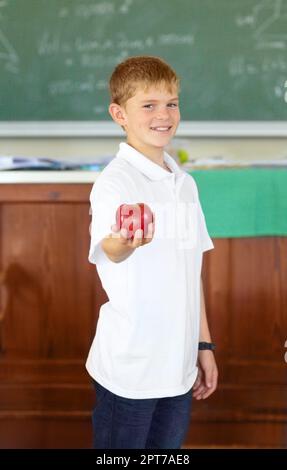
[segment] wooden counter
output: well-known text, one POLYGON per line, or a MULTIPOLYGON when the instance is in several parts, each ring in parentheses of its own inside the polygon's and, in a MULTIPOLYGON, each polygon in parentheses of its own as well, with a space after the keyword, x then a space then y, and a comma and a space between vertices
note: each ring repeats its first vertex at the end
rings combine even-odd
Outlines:
MULTIPOLYGON (((84 364, 95 330, 99 307, 106 299, 94 266, 88 263, 89 237, 89 195, 92 184, 8 184, 0 186, 0 436, 0 448, 28 447, 33 448, 75 447, 90 447, 92 442, 91 416, 94 394, 84 364)), ((207 307, 213 338, 217 345, 216 355, 220 373, 220 388, 210 399, 194 403, 194 413, 185 447, 207 446, 287 447, 287 365, 284 360, 284 345, 287 338, 287 240, 284 236, 237 239, 214 239, 215 249, 205 255, 203 274, 207 307)))

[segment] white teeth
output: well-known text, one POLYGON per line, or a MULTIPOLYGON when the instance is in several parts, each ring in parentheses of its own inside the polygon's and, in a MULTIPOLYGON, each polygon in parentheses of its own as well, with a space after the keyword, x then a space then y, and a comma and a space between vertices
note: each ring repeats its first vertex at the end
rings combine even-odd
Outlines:
POLYGON ((162 131, 166 131, 169 130, 170 127, 155 127, 157 128, 152 128, 152 130, 162 131))

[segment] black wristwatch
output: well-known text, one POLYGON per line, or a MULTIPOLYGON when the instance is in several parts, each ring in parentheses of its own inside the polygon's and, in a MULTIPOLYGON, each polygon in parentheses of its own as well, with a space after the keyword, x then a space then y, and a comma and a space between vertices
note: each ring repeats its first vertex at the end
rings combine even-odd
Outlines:
POLYGON ((201 350, 210 350, 214 351, 216 346, 215 345, 214 343, 208 342, 199 342, 198 345, 198 349, 201 350))

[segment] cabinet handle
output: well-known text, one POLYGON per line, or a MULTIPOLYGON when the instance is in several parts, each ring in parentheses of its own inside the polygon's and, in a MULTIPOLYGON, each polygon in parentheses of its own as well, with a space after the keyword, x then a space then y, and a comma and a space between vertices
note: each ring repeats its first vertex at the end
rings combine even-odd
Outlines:
POLYGON ((0 271, 0 354, 4 354, 4 341, 3 322, 7 311, 8 301, 8 292, 6 286, 6 272, 4 271, 0 271))

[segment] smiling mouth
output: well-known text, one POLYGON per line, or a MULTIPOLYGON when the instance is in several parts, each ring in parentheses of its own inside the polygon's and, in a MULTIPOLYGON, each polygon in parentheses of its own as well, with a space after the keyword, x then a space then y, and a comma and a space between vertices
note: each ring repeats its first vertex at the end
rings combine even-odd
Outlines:
POLYGON ((165 132, 169 131, 172 127, 173 126, 158 126, 156 127, 151 127, 151 131, 152 130, 160 132, 165 132))

